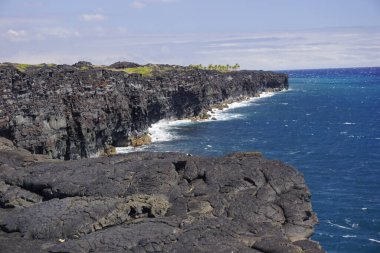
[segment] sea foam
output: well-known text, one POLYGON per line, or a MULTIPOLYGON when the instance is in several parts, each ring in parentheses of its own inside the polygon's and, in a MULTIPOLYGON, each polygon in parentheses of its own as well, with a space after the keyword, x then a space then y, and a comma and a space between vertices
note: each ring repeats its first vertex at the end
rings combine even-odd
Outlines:
POLYGON ((259 97, 253 97, 246 100, 229 103, 227 108, 221 110, 217 109, 213 109, 208 113, 211 115, 210 119, 199 121, 192 121, 188 119, 180 120, 161 120, 151 126, 148 130, 152 137, 152 142, 164 142, 182 138, 181 137, 172 133, 174 129, 179 128, 182 126, 192 124, 200 124, 204 122, 217 121, 222 121, 238 119, 243 117, 245 115, 234 112, 234 109, 249 106, 253 104, 260 99, 272 97, 277 93, 274 92, 262 92, 259 97))
MULTIPOLYGON (((278 92, 263 92, 257 97, 253 97, 246 100, 229 103, 227 108, 221 110, 217 109, 213 109, 208 113, 211 115, 210 119, 199 121, 193 121, 189 119, 176 120, 172 120, 164 119, 152 124, 148 131, 152 139, 152 143, 166 142, 176 140, 182 137, 177 134, 172 133, 176 128, 180 128, 187 125, 194 124, 200 124, 204 122, 233 120, 245 117, 243 114, 235 113, 234 110, 235 109, 252 105, 257 101, 264 98, 268 98, 273 96, 278 92)), ((143 151, 146 147, 120 147, 116 148, 116 153, 127 153, 139 151, 143 151)))
MULTIPOLYGON (((223 108, 222 110, 217 109, 213 109, 213 110, 209 112, 211 114, 211 120, 213 120, 212 118, 214 118, 217 120, 221 121, 237 119, 245 117, 244 116, 244 115, 233 112, 234 109, 250 106, 255 104, 255 102, 263 98, 268 98, 273 96, 277 93, 273 92, 264 92, 259 95, 259 97, 252 97, 246 100, 233 102, 229 104, 227 108, 223 108)), ((210 118, 209 120, 205 120, 205 122, 210 121, 210 118)))
POLYGON ((152 142, 158 142, 169 141, 180 138, 180 136, 176 135, 175 135, 170 131, 172 130, 179 127, 191 124, 193 123, 192 121, 188 119, 180 120, 170 120, 164 119, 162 120, 161 120, 156 123, 152 124, 148 131, 151 135, 152 139, 152 142))
POLYGON ((333 223, 332 222, 328 220, 327 223, 331 225, 332 226, 338 227, 343 229, 352 230, 352 228, 348 227, 333 223))

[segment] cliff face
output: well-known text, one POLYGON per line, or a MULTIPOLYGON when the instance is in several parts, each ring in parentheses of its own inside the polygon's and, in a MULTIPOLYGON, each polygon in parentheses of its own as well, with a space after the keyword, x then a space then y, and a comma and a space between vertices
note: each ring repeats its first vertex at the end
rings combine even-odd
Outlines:
POLYGON ((286 75, 260 71, 241 71, 225 72, 211 71, 175 66, 148 66, 149 75, 129 74, 122 69, 115 69, 120 65, 114 65, 112 69, 108 67, 95 67, 89 64, 43 66, 32 66, 21 70, 13 64, 0 64, 0 135, 11 140, 17 145, 38 154, 47 154, 54 158, 65 159, 85 158, 104 150, 107 145, 118 146, 127 146, 130 138, 144 133, 152 123, 165 118, 183 118, 197 116, 209 110, 211 105, 230 99, 237 99, 244 96, 254 96, 262 91, 287 89, 288 84, 286 75))

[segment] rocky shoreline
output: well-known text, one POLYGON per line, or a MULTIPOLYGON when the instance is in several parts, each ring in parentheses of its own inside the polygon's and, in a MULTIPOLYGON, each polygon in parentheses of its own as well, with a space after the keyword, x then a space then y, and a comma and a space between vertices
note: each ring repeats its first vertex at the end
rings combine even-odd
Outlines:
POLYGON ((288 88, 288 75, 262 71, 230 71, 224 72, 169 65, 149 65, 141 66, 137 64, 121 62, 106 66, 95 66, 85 61, 72 65, 28 65, 4 63, 0 65, 0 135, 11 140, 17 147, 24 148, 35 154, 45 154, 52 158, 69 160, 90 157, 101 153, 112 154, 115 147, 136 146, 149 142, 147 131, 150 125, 164 119, 176 119, 191 118, 198 120, 207 117, 207 113, 212 107, 221 106, 228 102, 255 96, 266 91, 278 91, 288 88))
POLYGON ((311 206, 311 195, 301 174, 293 168, 278 161, 267 160, 259 152, 237 153, 221 157, 200 157, 177 153, 157 153, 143 152, 115 155, 117 146, 138 146, 150 141, 147 128, 162 119, 179 119, 206 120, 210 110, 223 110, 229 103, 257 96, 264 91, 278 91, 289 88, 287 75, 261 71, 212 71, 186 67, 163 65, 142 66, 131 63, 117 63, 110 66, 94 66, 85 61, 72 65, 42 65, 0 64, 0 249, 1 253, 42 252, 218 252, 291 253, 325 253, 319 244, 309 239, 318 220, 311 206), (101 152, 106 156, 85 159, 101 152))
POLYGON ((49 159, 45 156, 32 154, 24 149, 15 147, 11 141, 0 137, 0 248, 2 253, 35 252, 162 252, 242 252, 265 253, 325 253, 318 243, 310 240, 317 218, 311 207, 310 193, 301 174, 293 168, 278 161, 269 161, 257 152, 231 154, 224 157, 215 158, 209 157, 205 158, 176 153, 157 153, 141 152, 105 157, 67 161, 49 159))

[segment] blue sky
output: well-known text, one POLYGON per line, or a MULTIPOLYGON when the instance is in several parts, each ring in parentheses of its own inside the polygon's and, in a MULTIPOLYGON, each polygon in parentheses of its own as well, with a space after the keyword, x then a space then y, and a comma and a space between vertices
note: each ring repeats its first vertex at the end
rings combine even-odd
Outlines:
POLYGON ((108 64, 118 61, 132 61, 140 63, 164 63, 185 65, 192 64, 230 64, 239 63, 244 69, 262 69, 269 70, 372 66, 380 66, 380 0, 374 0, 221 0, 49 0, 0 0, 0 62, 12 62, 35 63, 47 62, 72 64, 82 59, 97 64, 108 64))

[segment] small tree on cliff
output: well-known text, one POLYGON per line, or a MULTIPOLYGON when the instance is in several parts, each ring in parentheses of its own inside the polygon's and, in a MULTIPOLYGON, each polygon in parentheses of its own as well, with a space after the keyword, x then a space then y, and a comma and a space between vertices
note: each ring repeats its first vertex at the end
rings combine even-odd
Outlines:
POLYGON ((237 70, 240 69, 240 66, 237 62, 232 68, 233 70, 237 70))

